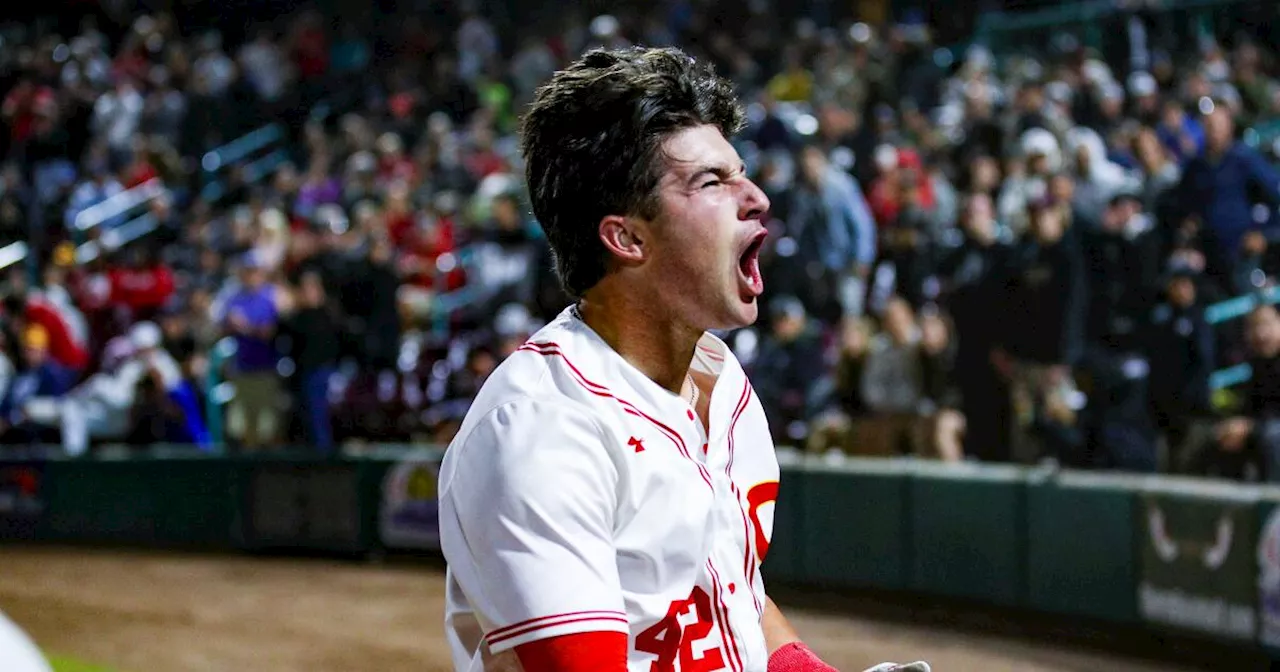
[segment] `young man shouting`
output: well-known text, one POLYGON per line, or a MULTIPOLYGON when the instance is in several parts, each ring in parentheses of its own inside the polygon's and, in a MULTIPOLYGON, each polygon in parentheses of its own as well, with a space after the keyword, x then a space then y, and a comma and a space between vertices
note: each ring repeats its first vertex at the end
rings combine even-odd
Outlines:
POLYGON ((458 671, 521 669, 527 672, 827 672, 833 669, 806 648, 764 591, 759 567, 768 550, 779 471, 763 411, 733 353, 709 331, 753 324, 763 288, 758 259, 769 200, 745 175, 743 163, 728 140, 744 122, 730 85, 676 49, 630 49, 590 52, 539 90, 523 123, 523 150, 534 213, 546 232, 562 283, 576 302, 505 361, 484 384, 443 462, 440 488, 442 546, 449 564, 446 624, 458 671))

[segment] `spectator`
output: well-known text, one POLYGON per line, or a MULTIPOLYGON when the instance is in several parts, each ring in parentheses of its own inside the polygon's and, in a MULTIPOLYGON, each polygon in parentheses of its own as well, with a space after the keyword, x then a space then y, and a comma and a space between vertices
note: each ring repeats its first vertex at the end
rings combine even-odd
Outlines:
POLYGON ((1171 153, 1161 144, 1155 131, 1145 126, 1135 135, 1133 151, 1140 171, 1142 207, 1144 211, 1156 215, 1158 219, 1167 219, 1173 214, 1170 210, 1173 200, 1171 194, 1181 178, 1181 168, 1171 153))
POLYGON ((333 431, 330 417, 329 400, 330 381, 334 374, 339 354, 341 322, 328 298, 321 276, 313 271, 302 274, 299 284, 297 308, 285 321, 284 325, 292 344, 290 350, 296 369, 293 394, 298 401, 298 410, 303 422, 303 434, 309 444, 321 453, 330 453, 334 447, 333 431))
POLYGON ((1191 267, 1176 264, 1166 275, 1165 300, 1153 310, 1143 341, 1146 345, 1147 359, 1151 364, 1149 385, 1151 409, 1158 429, 1163 433, 1172 466, 1179 471, 1186 471, 1193 424, 1211 414, 1209 378, 1215 363, 1215 334, 1204 316, 1203 305, 1198 299, 1196 284, 1197 274, 1191 267))
POLYGON ((1003 301, 1003 283, 1011 252, 1010 247, 999 240, 999 225, 995 220, 991 195, 977 192, 967 198, 962 221, 963 242, 943 259, 939 270, 944 282, 944 300, 949 309, 958 336, 954 360, 954 371, 961 398, 961 411, 967 422, 963 452, 978 459, 1004 461, 1011 459, 1009 426, 1011 421, 1010 390, 1007 382, 992 362, 1006 326, 991 318, 991 307, 1003 301))
POLYGON ((1216 429, 1216 442, 1194 460, 1195 470, 1201 473, 1241 480, 1274 480, 1280 477, 1277 461, 1280 457, 1280 432, 1276 422, 1280 415, 1280 316, 1274 306, 1264 305, 1251 312, 1246 321, 1252 376, 1243 395, 1243 403, 1237 414, 1220 422, 1216 429))
POLYGON ((372 240, 363 259, 355 262, 347 283, 342 290, 342 303, 346 314, 356 320, 354 334, 362 345, 361 349, 362 363, 372 371, 395 370, 400 349, 401 323, 397 294, 400 281, 393 260, 394 249, 386 238, 379 235, 372 240))
POLYGON ((1201 154, 1205 141, 1204 127, 1186 111, 1182 102, 1173 97, 1164 102, 1161 120, 1156 132, 1161 142, 1179 164, 1184 165, 1193 158, 1201 154))
POLYGON ((82 382, 70 391, 58 406, 56 425, 59 429, 62 443, 69 456, 85 455, 93 441, 110 440, 125 441, 133 426, 133 407, 138 383, 145 373, 143 363, 132 360, 133 346, 128 337, 122 336, 109 341, 104 348, 103 362, 99 371, 82 382))
POLYGON ((125 263, 108 271, 111 305, 128 313, 130 321, 153 319, 164 304, 172 297, 175 287, 174 276, 170 269, 156 258, 153 251, 145 247, 131 247, 123 253, 125 263))
POLYGON ((922 355, 920 329, 909 303, 900 297, 888 301, 883 318, 884 330, 869 341, 859 385, 860 395, 868 410, 867 418, 854 428, 858 452, 873 455, 923 454, 927 451, 928 439, 922 420, 930 411, 926 406, 924 359, 922 355))
POLYGON ((47 353, 47 357, 58 365, 74 372, 83 370, 89 364, 90 356, 85 343, 76 339, 73 323, 49 300, 38 295, 29 295, 24 291, 6 296, 3 304, 4 312, 16 333, 25 333, 29 326, 40 326, 39 336, 35 338, 42 343, 41 350, 47 353))
POLYGON ((279 437, 280 425, 278 358, 275 341, 279 317, 278 288, 268 281, 262 262, 253 253, 242 257, 239 286, 230 294, 221 310, 221 322, 226 333, 235 339, 236 349, 227 378, 234 388, 234 396, 227 406, 227 434, 249 449, 260 449, 271 444, 279 437))
MULTIPOLYGON (((79 215, 86 210, 105 201, 124 190, 122 186, 111 174, 104 164, 92 164, 87 169, 88 177, 76 185, 71 195, 65 214, 65 226, 67 231, 72 232, 77 231, 76 220, 79 215)), ((123 221, 123 217, 117 216, 101 222, 102 227, 113 228, 123 221)))
POLYGON ((1012 375, 1015 421, 1014 459, 1030 460, 1057 453, 1070 452, 1074 445, 1075 402, 1071 370, 1083 353, 1084 326, 1087 303, 1085 270, 1079 248, 1073 238, 1067 237, 1065 228, 1066 210, 1063 204, 1042 201, 1033 204, 1029 211, 1030 230, 1015 248, 1005 284, 1002 311, 1010 319, 998 365, 1012 375))
POLYGON ((788 211, 787 234, 796 244, 795 258, 790 262, 803 274, 791 291, 804 292, 806 308, 825 319, 832 318, 831 305, 839 311, 834 314, 861 315, 865 283, 876 255, 875 222, 858 185, 848 174, 833 166, 819 147, 811 145, 801 151, 800 174, 788 211), (823 287, 836 291, 835 297, 816 293, 823 287))
MULTIPOLYGON (((37 421, 31 417, 31 404, 48 405, 48 400, 55 400, 68 392, 74 381, 74 373, 53 359, 50 352, 50 338, 48 332, 39 324, 29 324, 22 331, 23 367, 12 379, 0 405, 0 441, 11 444, 33 444, 51 438, 51 434, 37 421)), ((43 420, 52 414, 38 413, 43 420)))
POLYGON ((771 299, 769 306, 769 333, 761 338, 758 354, 748 367, 748 376, 767 413, 771 434, 795 442, 803 442, 807 435, 807 425, 819 409, 825 408, 831 389, 825 373, 821 341, 802 303, 796 297, 781 296, 771 299))
POLYGON ((1151 218, 1141 210, 1141 202, 1134 193, 1119 193, 1112 197, 1102 213, 1098 230, 1081 233, 1087 276, 1088 304, 1084 335, 1090 347, 1099 349, 1132 350, 1138 347, 1138 332, 1149 306, 1153 305, 1159 279, 1159 245, 1151 218))
POLYGON ((946 375, 943 353, 946 348, 946 329, 931 316, 923 320, 916 319, 909 303, 895 296, 884 309, 884 330, 870 339, 865 354, 859 385, 859 393, 868 414, 854 424, 855 452, 877 456, 894 456, 898 454, 920 454, 931 457, 943 456, 952 461, 960 459, 959 430, 954 413, 938 416, 938 403, 941 390, 940 379, 946 375))
POLYGON ((156 394, 156 405, 152 408, 143 409, 143 418, 151 421, 147 438, 151 442, 159 442, 194 445, 207 450, 212 445, 196 395, 176 361, 163 347, 162 332, 156 324, 145 320, 132 325, 128 335, 133 351, 132 357, 143 370, 143 381, 149 382, 156 394))
POLYGON ((1254 215, 1255 193, 1273 208, 1280 204, 1280 176, 1255 151, 1234 139, 1234 124, 1227 109, 1219 107, 1205 116, 1205 143, 1203 152, 1188 163, 1178 189, 1183 211, 1201 216, 1213 247, 1210 255, 1211 269, 1222 275, 1229 275, 1241 247, 1241 241, 1249 231, 1273 227, 1272 221, 1255 222, 1254 215))

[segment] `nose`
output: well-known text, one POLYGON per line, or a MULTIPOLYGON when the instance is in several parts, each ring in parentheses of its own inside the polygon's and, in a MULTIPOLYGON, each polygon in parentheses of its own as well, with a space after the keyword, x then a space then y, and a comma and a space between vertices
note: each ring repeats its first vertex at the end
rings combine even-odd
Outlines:
POLYGON ((766 194, 751 179, 743 179, 744 186, 741 195, 741 201, 739 215, 740 220, 762 220, 772 204, 766 194))

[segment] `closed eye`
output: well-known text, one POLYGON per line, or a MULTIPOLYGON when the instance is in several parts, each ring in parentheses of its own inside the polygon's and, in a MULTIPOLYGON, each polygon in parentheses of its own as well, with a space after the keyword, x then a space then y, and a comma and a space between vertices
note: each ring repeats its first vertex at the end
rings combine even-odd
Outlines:
POLYGON ((722 184, 722 181, 718 179, 714 179, 706 181, 700 185, 700 189, 704 189, 722 184))

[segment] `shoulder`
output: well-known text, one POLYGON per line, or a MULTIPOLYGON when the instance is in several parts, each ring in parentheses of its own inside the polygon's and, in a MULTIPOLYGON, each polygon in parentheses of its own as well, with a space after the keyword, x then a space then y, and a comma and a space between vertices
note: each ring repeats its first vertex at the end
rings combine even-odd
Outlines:
POLYGON ((583 348, 579 336, 553 322, 523 345, 498 366, 477 394, 449 451, 460 459, 487 454, 492 461, 495 450, 503 453, 500 461, 529 458, 524 451, 537 450, 541 455, 588 451, 595 453, 608 449, 610 442, 600 407, 590 403, 594 395, 582 393, 591 389, 595 357, 589 348, 583 348))
POLYGON ((604 487, 609 491, 619 480, 622 466, 619 452, 595 414, 583 405, 552 395, 537 396, 522 392, 490 399, 480 407, 473 406, 456 437, 446 450, 440 473, 441 496, 461 502, 500 497, 546 495, 557 489, 569 488, 571 483, 593 483, 592 488, 604 487))

